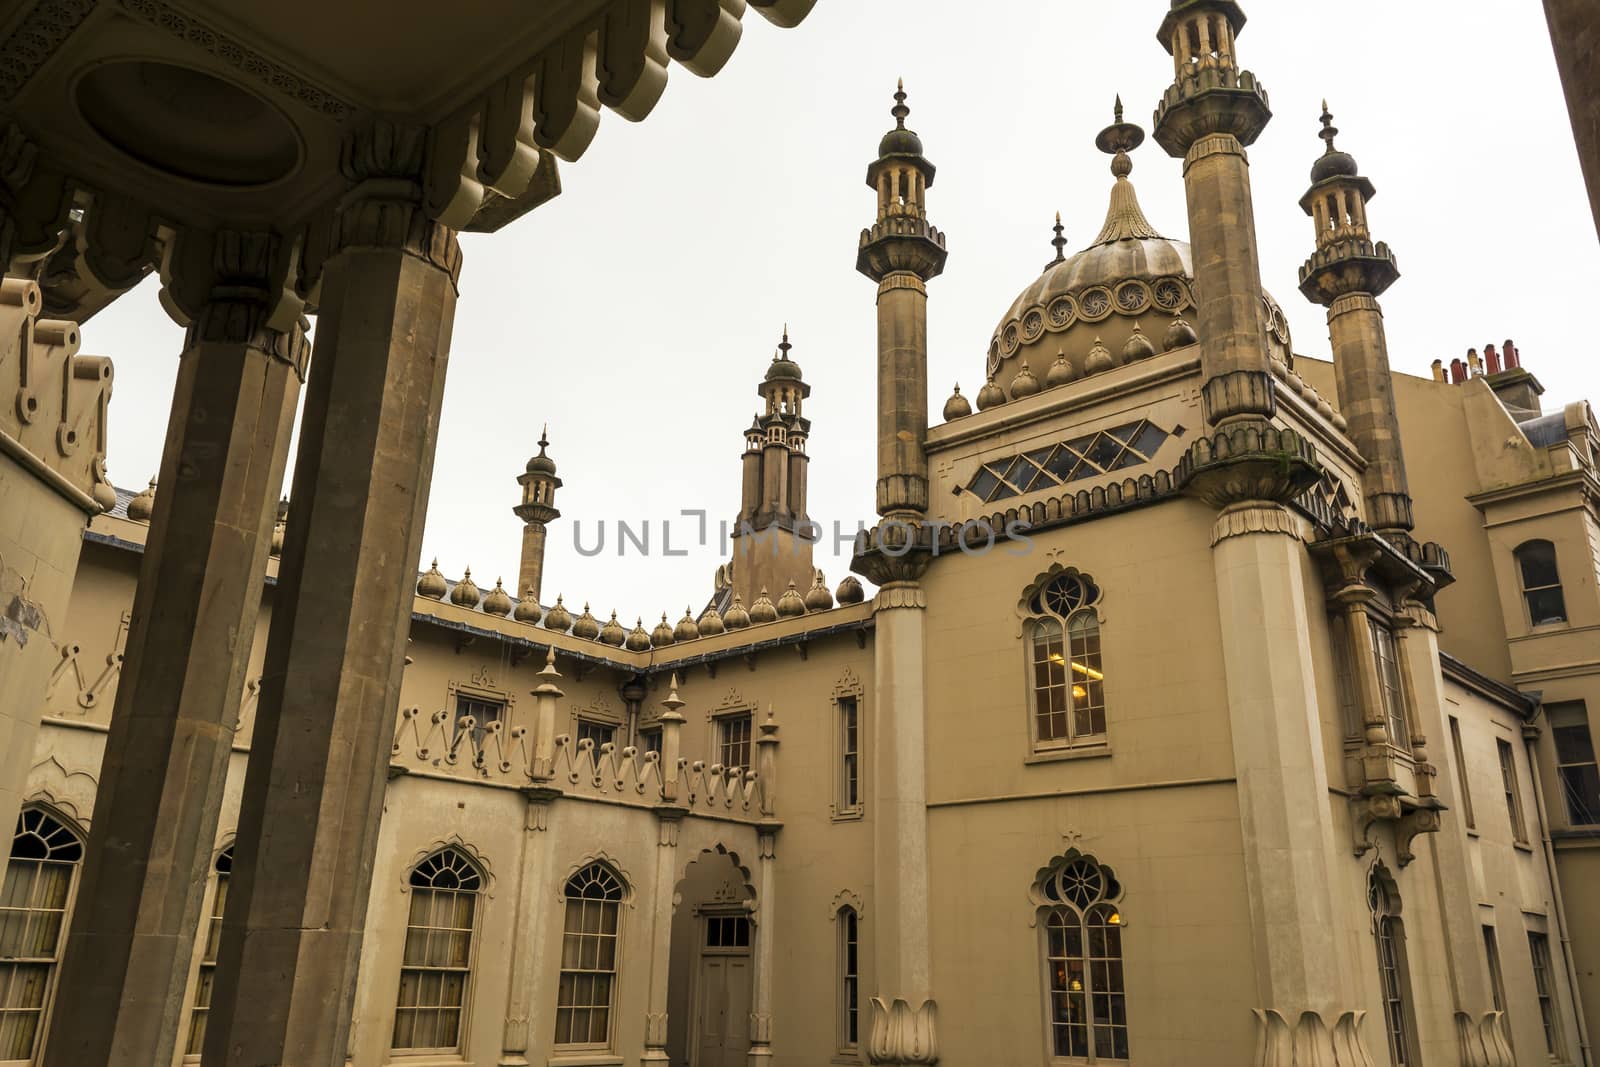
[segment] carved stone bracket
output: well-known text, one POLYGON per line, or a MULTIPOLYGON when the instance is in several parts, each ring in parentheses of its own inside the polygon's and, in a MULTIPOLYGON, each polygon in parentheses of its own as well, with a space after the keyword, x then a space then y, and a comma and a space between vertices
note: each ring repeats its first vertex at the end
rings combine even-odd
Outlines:
POLYGON ((874 996, 870 1002, 870 1025, 868 1043, 869 1063, 903 1067, 937 1064, 939 1057, 937 1027, 937 1004, 931 997, 914 1006, 905 999, 895 998, 889 1001, 874 996))
POLYGON ((1257 1051, 1253 1062, 1256 1067, 1374 1067, 1374 1062, 1366 1050, 1360 1031, 1366 1012, 1357 1010, 1340 1013, 1330 1028, 1321 1012, 1303 1011, 1293 1023, 1277 1009, 1254 1009, 1257 1020, 1257 1051))
POLYGON ((1437 832, 1440 828, 1443 805, 1432 797, 1414 798, 1397 793, 1377 793, 1352 799, 1353 854, 1359 858, 1376 846, 1371 837, 1371 829, 1380 822, 1392 823, 1394 829, 1397 861, 1402 868, 1416 858, 1411 846, 1419 834, 1437 832))
POLYGON ((1173 475, 1174 482, 1188 492, 1219 508, 1246 501, 1287 503, 1318 482, 1321 472, 1313 446, 1295 431, 1259 422, 1242 422, 1220 428, 1212 436, 1199 439, 1183 457, 1173 475))

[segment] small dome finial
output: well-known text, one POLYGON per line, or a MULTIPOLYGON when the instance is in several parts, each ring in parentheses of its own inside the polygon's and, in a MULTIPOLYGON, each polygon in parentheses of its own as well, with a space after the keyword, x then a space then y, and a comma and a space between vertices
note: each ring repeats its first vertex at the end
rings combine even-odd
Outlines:
POLYGON ((1333 117, 1325 98, 1322 102, 1322 112, 1320 118, 1323 128, 1319 135, 1326 143, 1326 154, 1332 154, 1335 150, 1335 138, 1339 131, 1332 123, 1333 117))
POLYGON ((1054 237, 1051 242, 1055 250, 1055 258, 1052 263, 1059 263, 1065 261, 1064 249, 1068 243, 1064 235, 1064 228, 1059 210, 1055 213, 1055 223, 1053 227, 1054 237))
POLYGON ((905 129, 905 120, 909 115, 909 109, 905 103, 907 96, 904 90, 903 78, 897 80, 897 90, 894 96, 896 103, 891 110, 891 114, 897 121, 897 129, 905 129))
POLYGON ((1096 146, 1103 152, 1113 155, 1112 172, 1117 178, 1125 178, 1131 173, 1132 163, 1128 154, 1142 144, 1145 136, 1143 129, 1136 124, 1125 122, 1123 105, 1118 94, 1114 108, 1114 123, 1100 132, 1096 139, 1096 146))

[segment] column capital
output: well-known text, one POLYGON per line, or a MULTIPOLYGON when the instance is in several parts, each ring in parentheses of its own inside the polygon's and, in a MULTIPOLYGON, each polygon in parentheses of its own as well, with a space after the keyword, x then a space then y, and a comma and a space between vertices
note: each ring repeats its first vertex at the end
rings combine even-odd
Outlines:
POLYGON ((427 128, 377 117, 348 133, 341 147, 341 172, 354 184, 335 204, 328 256, 356 248, 398 249, 448 273, 453 286, 458 282, 462 256, 455 229, 437 220, 436 216, 454 217, 450 211, 430 210, 424 194, 429 186, 427 128))
POLYGON ((1247 501, 1230 505, 1220 513, 1213 527, 1212 547, 1229 538, 1260 534, 1285 536, 1295 540, 1305 540, 1303 522, 1281 505, 1271 501, 1247 501))
POLYGON ((1254 1067, 1271 1067, 1278 1064, 1315 1063, 1333 1067, 1368 1067, 1373 1062, 1364 1045, 1361 1027, 1366 1015, 1364 1011, 1323 1012, 1303 1011, 1298 1014, 1267 1008, 1252 1010, 1257 1019, 1258 1039, 1254 1067), (1330 1027, 1328 1017, 1334 1020, 1330 1027))
POLYGON ((939 1061, 937 1004, 933 998, 921 999, 915 1004, 904 998, 872 997, 870 1003, 870 1019, 868 1047, 869 1062, 875 1065, 890 1065, 894 1067, 910 1067, 935 1064, 939 1061))

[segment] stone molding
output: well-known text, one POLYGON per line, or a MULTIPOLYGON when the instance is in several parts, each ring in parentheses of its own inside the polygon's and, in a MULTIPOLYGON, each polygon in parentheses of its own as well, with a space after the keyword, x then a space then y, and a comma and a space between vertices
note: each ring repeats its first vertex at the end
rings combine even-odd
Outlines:
POLYGON ((1211 376, 1201 388, 1208 424, 1215 425, 1239 417, 1270 419, 1277 413, 1275 378, 1269 370, 1237 370, 1211 376))
POLYGON ((922 610, 927 608, 927 600, 925 590, 913 581, 893 581, 881 587, 874 601, 875 612, 896 609, 909 609, 922 610))
POLYGON ((865 914, 865 907, 860 895, 847 888, 835 894, 828 906, 828 920, 836 923, 840 911, 846 907, 852 908, 859 922, 864 920, 865 914))
POLYGON ((927 292, 926 286, 922 278, 912 273, 904 271, 898 271, 887 275, 879 282, 878 293, 880 297, 887 292, 899 289, 908 289, 926 296, 927 292))
POLYGON ((77 28, 94 8, 98 0, 40 0, 0 45, 0 100, 11 101, 33 76, 77 28))
POLYGON ((915 1005, 903 998, 872 997, 870 1001, 870 1018, 867 1051, 870 1064, 897 1067, 937 1064, 939 1057, 937 1028, 938 1016, 937 1005, 934 999, 926 998, 915 1005))
POLYGON ((1266 501, 1259 502, 1247 501, 1230 505, 1220 513, 1213 526, 1211 543, 1213 547, 1229 538, 1258 534, 1269 534, 1286 536, 1298 541, 1306 540, 1305 523, 1281 505, 1266 501))
POLYGON ((1202 137, 1192 145, 1184 156, 1184 169, 1186 174, 1187 169, 1199 161, 1214 155, 1236 155, 1242 157, 1248 164, 1248 153, 1237 137, 1230 133, 1216 133, 1202 137))
POLYGON ((1338 1014, 1303 1011, 1292 1021, 1280 1010, 1268 1008, 1252 1010, 1257 1020, 1257 1046, 1253 1067, 1374 1067, 1374 1062, 1367 1051, 1360 1031, 1367 1013, 1361 1010, 1347 1011, 1338 1014), (1330 1027, 1324 1015, 1334 1017, 1330 1027))

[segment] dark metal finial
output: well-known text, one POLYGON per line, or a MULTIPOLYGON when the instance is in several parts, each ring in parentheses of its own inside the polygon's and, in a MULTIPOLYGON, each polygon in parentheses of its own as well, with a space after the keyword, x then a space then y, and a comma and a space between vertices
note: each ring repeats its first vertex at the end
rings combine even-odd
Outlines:
POLYGON ((1332 154, 1335 150, 1334 140, 1339 131, 1332 123, 1333 118, 1325 98, 1322 102, 1322 113, 1320 117, 1323 128, 1319 135, 1326 143, 1326 149, 1325 154, 1332 154))
POLYGON ((548 424, 546 423, 542 426, 541 436, 537 442, 540 448, 539 456, 544 456, 549 443, 548 438, 548 424))
POLYGON ((903 79, 897 79, 897 90, 893 98, 897 101, 890 113, 897 119, 897 128, 905 129, 905 120, 909 114, 909 109, 905 103, 907 96, 904 90, 903 79))
POLYGON ((786 322, 783 327, 782 335, 782 339, 778 347, 781 353, 780 358, 786 362, 789 358, 788 354, 792 347, 789 341, 786 322))
POLYGON ((1055 222, 1053 229, 1055 235, 1051 242, 1056 251, 1054 263, 1059 263, 1065 261, 1064 249, 1067 244, 1060 212, 1056 211, 1055 222))
POLYGON ((1116 95, 1114 110, 1114 120, 1117 124, 1123 122, 1124 112, 1123 104, 1120 98, 1120 94, 1116 95))

